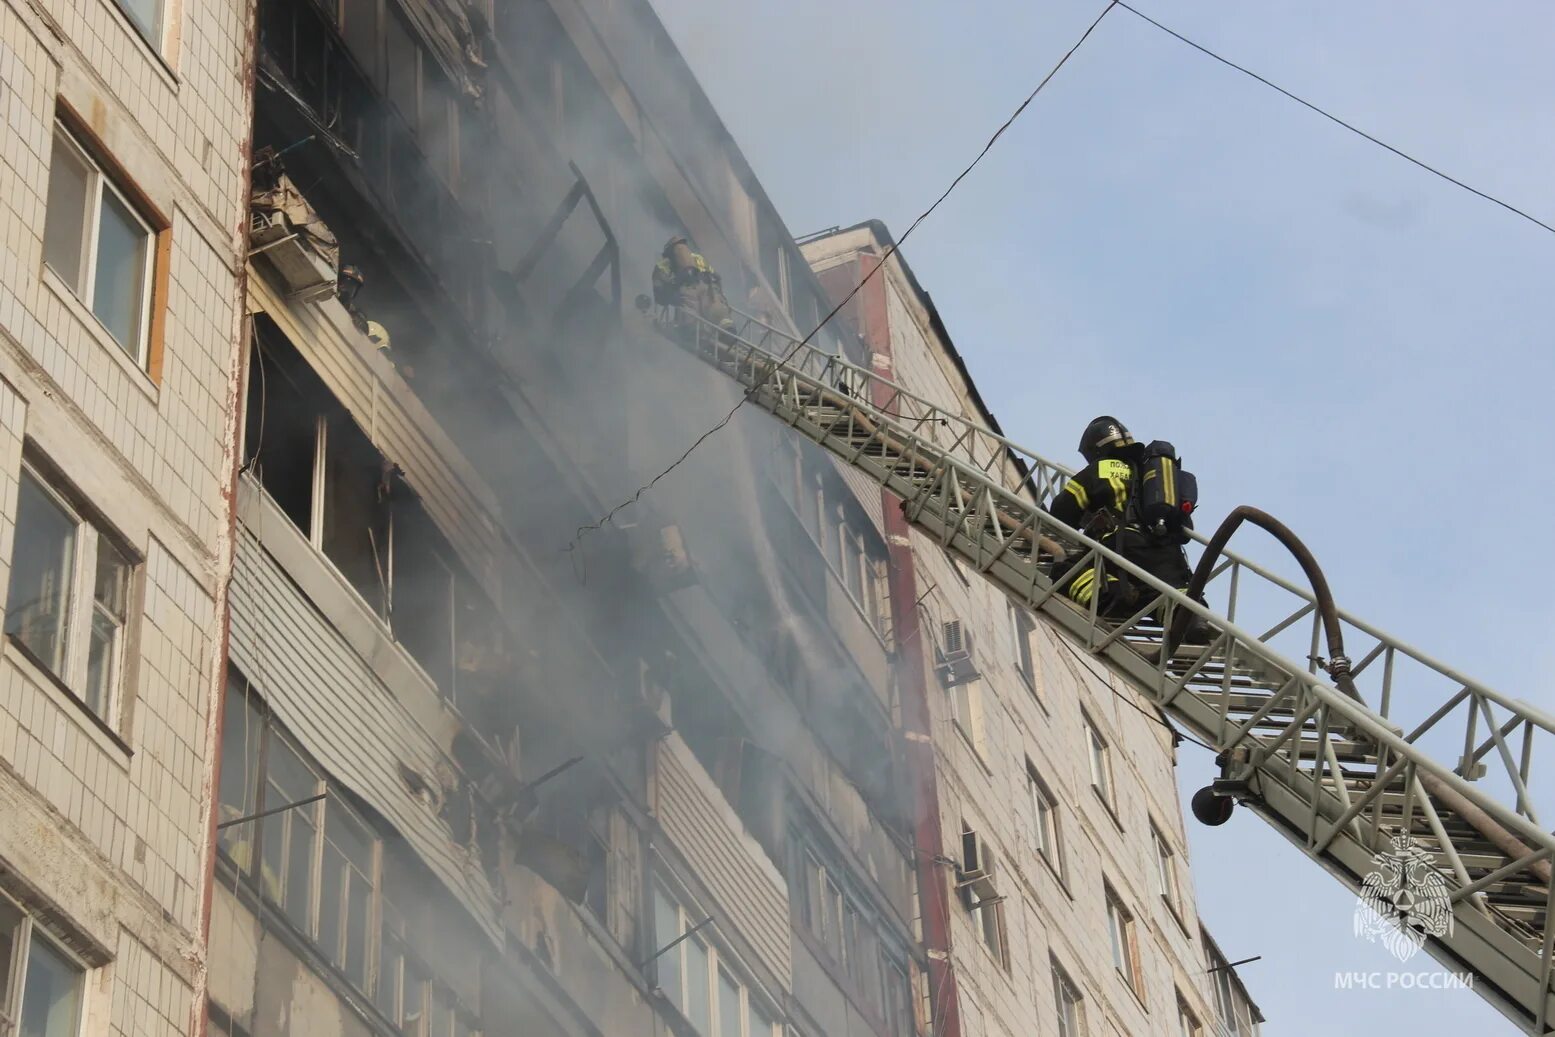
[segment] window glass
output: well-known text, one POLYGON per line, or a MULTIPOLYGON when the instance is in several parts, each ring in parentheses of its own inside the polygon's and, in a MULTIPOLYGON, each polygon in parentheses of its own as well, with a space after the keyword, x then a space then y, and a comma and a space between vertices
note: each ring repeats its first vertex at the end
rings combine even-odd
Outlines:
POLYGON ((86 684, 82 694, 89 708, 100 715, 106 712, 118 667, 118 651, 121 632, 125 624, 128 577, 131 567, 119 551, 100 535, 97 542, 96 569, 86 684))
POLYGON ((857 603, 863 604, 863 553, 853 532, 844 527, 842 539, 843 548, 842 561, 842 571, 844 580, 849 592, 857 603))
MULTIPOLYGON (((775 1021, 752 1000, 749 1006, 749 1037, 772 1037, 777 1025, 775 1021)), ((904 1032, 896 1029, 891 1029, 892 1034, 904 1032)))
POLYGON ((1100 733, 1087 721, 1088 738, 1090 745, 1090 766, 1092 783, 1105 801, 1111 802, 1109 763, 1107 756, 1107 746, 1100 733))
POLYGON ((102 193, 102 202, 98 233, 92 306, 93 312, 123 348, 135 359, 139 360, 146 296, 146 285, 150 232, 113 191, 105 189, 102 193))
MULTIPOLYGON (((655 934, 656 949, 662 948, 680 935, 679 915, 677 905, 656 885, 654 890, 655 934)), ((677 947, 659 955, 656 961, 659 986, 678 1007, 684 1008, 680 965, 681 947, 677 947)))
POLYGON ((119 4, 129 15, 136 26, 152 43, 156 44, 161 16, 161 0, 118 0, 119 4))
POLYGON ((52 498, 29 472, 23 470, 19 486, 12 565, 4 629, 57 676, 63 676, 69 625, 68 620, 77 535, 77 521, 52 498))
POLYGON ((1053 968, 1053 980, 1058 1019, 1058 1030, 1060 1037, 1078 1037, 1082 1034, 1080 1012, 1080 995, 1068 978, 1055 964, 1053 968))
POLYGON ((19 1037, 78 1037, 80 1026, 82 987, 82 971, 45 939, 34 934, 29 952, 23 998, 19 1037))
MULTIPOLYGON (((226 822, 257 812, 258 771, 260 760, 261 720, 248 684, 239 673, 229 667, 222 727, 221 767, 219 781, 219 822, 226 822)), ((253 833, 259 826, 251 822, 220 830, 218 837, 221 846, 233 859, 241 871, 247 872, 252 862, 253 833)))
POLYGON ((83 280, 87 225, 86 221, 88 192, 91 187, 92 170, 75 146, 60 133, 56 133, 53 140, 46 218, 44 256, 46 262, 63 281, 79 294, 84 288, 83 280))
POLYGON ((378 38, 379 0, 343 0, 341 7, 341 26, 343 36, 354 57, 361 65, 369 78, 376 78, 378 65, 378 38))
MULTIPOLYGON (((273 814, 263 820, 263 880, 266 894, 281 903, 286 915, 299 929, 311 934, 310 903, 318 806, 317 802, 273 814)), ((284 739, 271 736, 269 743, 265 791, 265 810, 301 801, 317 794, 318 779, 284 739)))
POLYGON ((718 993, 718 1014, 719 1022, 718 1037, 743 1037, 742 1028, 741 987, 726 970, 720 967, 718 971, 719 980, 718 993))
POLYGON ((318 942, 330 958, 360 990, 366 987, 368 909, 372 896, 373 841, 369 833, 341 806, 331 803, 326 807, 323 881, 320 896, 318 942))
POLYGON ((12 1003, 13 964, 17 959, 24 926, 24 917, 20 910, 8 900, 0 897, 0 1013, 7 1011, 12 1003))
POLYGON ((404 965, 404 980, 402 986, 401 1020, 403 1033, 408 1037, 422 1037, 426 1032, 429 980, 425 972, 412 962, 407 960, 404 965))
MULTIPOLYGON (((380 947, 374 1003, 391 1022, 398 1024, 400 1000, 400 971, 403 960, 403 950, 397 937, 386 931, 380 947)), ((392 911, 386 903, 383 908, 385 919, 385 931, 392 911)))
POLYGON ((386 61, 385 67, 389 97, 407 124, 414 127, 418 124, 418 73, 420 57, 419 49, 397 10, 389 10, 385 21, 386 61))
POLYGON ((431 1025, 430 1031, 431 1037, 451 1037, 454 1016, 454 1012, 448 994, 444 991, 440 989, 434 991, 432 1004, 431 1025))
POLYGON ((686 994, 687 1000, 684 1011, 697 1033, 711 1037, 710 996, 707 945, 697 936, 691 936, 682 945, 686 950, 686 994))

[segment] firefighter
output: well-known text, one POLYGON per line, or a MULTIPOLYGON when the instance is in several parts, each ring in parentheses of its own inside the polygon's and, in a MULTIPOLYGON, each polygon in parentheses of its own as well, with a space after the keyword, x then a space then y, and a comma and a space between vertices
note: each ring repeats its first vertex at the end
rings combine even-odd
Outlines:
MULTIPOLYGON (((1173 588, 1186 591, 1192 574, 1183 547, 1191 521, 1187 517, 1171 532, 1143 528, 1134 505, 1146 447, 1134 440, 1125 426, 1113 416, 1100 416, 1088 424, 1078 446, 1087 466, 1066 482, 1048 509, 1054 517, 1096 540, 1173 588)), ((1080 607, 1088 609, 1099 594, 1098 614, 1111 618, 1127 618, 1155 594, 1152 588, 1137 584, 1128 573, 1108 566, 1099 586, 1096 567, 1090 566, 1073 573, 1061 566, 1053 575, 1056 580, 1068 579, 1065 594, 1080 607)), ((1187 640, 1202 641, 1208 629, 1198 616, 1189 623, 1187 640)))
POLYGON ((704 257, 692 250, 686 238, 675 235, 667 242, 652 273, 654 301, 660 305, 677 307, 682 327, 690 327, 695 323, 686 314, 692 313, 727 331, 732 331, 734 324, 731 311, 722 289, 721 278, 704 257))

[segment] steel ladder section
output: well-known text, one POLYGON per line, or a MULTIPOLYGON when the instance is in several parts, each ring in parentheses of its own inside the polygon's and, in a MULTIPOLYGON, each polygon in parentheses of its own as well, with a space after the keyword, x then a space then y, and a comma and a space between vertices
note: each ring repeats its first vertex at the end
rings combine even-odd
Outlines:
POLYGON ((1540 825, 1530 776, 1535 745, 1555 737, 1555 720, 1530 705, 1487 688, 1346 612, 1340 614, 1364 705, 1339 692, 1318 670, 1319 624, 1311 592, 1238 555, 1226 551, 1207 589, 1217 608, 1206 610, 1040 509, 1072 471, 838 356, 799 342, 769 324, 736 311, 734 326, 716 327, 685 311, 660 311, 653 324, 658 333, 745 386, 747 399, 900 497, 908 520, 1021 604, 1043 615, 1196 736, 1244 763, 1250 786, 1244 802, 1354 892, 1400 830, 1431 854, 1451 893, 1452 932, 1427 940, 1427 949, 1446 965, 1473 970, 1476 989, 1528 1033, 1549 1034, 1555 1015, 1549 863, 1555 855, 1555 838, 1540 825), (1132 618, 1116 624, 1071 605, 1048 578, 1053 550, 1082 554, 1099 572, 1123 570, 1157 595, 1132 618), (1423 789, 1420 774, 1433 775, 1519 840, 1526 851, 1510 855, 1423 789), (1179 608, 1197 612, 1215 631, 1210 648, 1161 652, 1161 625, 1179 608), (1292 609, 1260 635, 1237 625, 1238 604, 1274 596, 1288 598, 1292 609), (1278 649, 1306 626, 1311 628, 1306 666, 1278 649), (1426 745, 1463 747, 1455 767, 1435 760, 1426 745), (1394 685, 1408 679, 1407 694, 1395 694, 1394 685))

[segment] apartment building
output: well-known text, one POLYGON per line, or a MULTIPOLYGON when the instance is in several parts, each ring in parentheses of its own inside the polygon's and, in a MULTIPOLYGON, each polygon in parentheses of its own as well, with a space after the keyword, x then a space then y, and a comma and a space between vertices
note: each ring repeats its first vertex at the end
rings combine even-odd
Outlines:
POLYGON ((246 169, 249 44, 247 4, 228 0, 4 0, 0 5, 0 519, 0 1033, 42 1037, 78 1033, 184 1035, 199 1028, 206 982, 206 893, 216 710, 224 652, 225 576, 231 553, 227 504, 236 448, 233 402, 237 383, 246 169))
MULTIPOLYGON (((1259 1013, 1198 922, 1176 781, 1173 732, 1161 716, 1087 655, 956 561, 934 541, 906 524, 894 500, 881 501, 883 525, 893 545, 893 604, 921 634, 898 662, 909 682, 926 688, 939 826, 946 849, 945 880, 955 887, 943 916, 963 1035, 1255 1033, 1259 1013)), ((808 239, 803 250, 832 296, 840 300, 865 277, 870 278, 841 316, 862 338, 874 370, 909 391, 998 431, 933 304, 894 245, 884 225, 871 222, 808 239)), ((1021 472, 1011 468, 1009 485, 1018 485, 1021 472)))
POLYGON ((801 494, 767 460, 790 441, 781 426, 744 414, 647 498, 600 521, 739 398, 722 377, 684 357, 625 298, 644 290, 667 237, 683 233, 716 266, 729 298, 789 330, 818 321, 826 295, 646 2, 542 0, 466 4, 435 0, 259 0, 242 424, 212 897, 210 1033, 466 1035, 470 1034, 889 1035, 925 1032, 933 1012, 919 927, 914 819, 901 788, 895 648, 876 498, 815 457, 801 494))

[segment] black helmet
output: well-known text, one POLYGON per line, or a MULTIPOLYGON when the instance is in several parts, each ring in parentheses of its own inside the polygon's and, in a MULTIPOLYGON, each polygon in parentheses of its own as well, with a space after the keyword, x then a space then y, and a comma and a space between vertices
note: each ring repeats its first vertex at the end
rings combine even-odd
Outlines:
POLYGON ((689 243, 688 239, 682 236, 677 235, 671 237, 665 245, 661 254, 664 259, 672 259, 675 247, 680 244, 686 244, 689 248, 689 243))
POLYGON ((1084 430, 1078 447, 1079 451, 1088 463, 1095 463, 1106 448, 1126 446, 1135 443, 1127 429, 1117 418, 1105 415, 1093 419, 1084 430))

